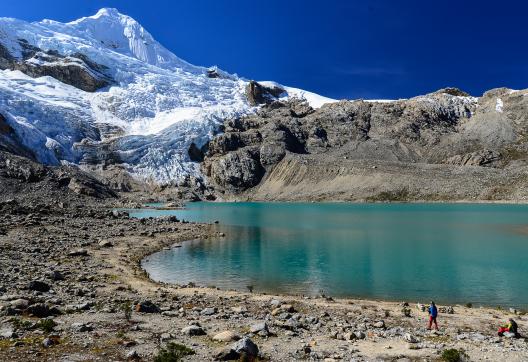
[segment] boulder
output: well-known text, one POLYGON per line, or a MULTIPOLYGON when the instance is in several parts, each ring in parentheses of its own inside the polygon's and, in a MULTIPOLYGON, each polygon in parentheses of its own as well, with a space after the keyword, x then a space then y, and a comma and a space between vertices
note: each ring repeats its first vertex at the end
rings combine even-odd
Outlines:
POLYGON ((129 360, 137 360, 141 358, 136 350, 132 350, 128 352, 127 351, 126 358, 129 360))
POLYGON ((268 326, 266 322, 260 322, 250 326, 250 332, 256 334, 260 334, 262 333, 267 335, 269 332, 268 326))
POLYGON ((385 322, 382 320, 379 321, 374 323, 373 326, 376 328, 385 328, 385 322))
POLYGON ((47 273, 48 278, 54 281, 61 281, 65 279, 63 275, 63 274, 58 271, 51 271, 47 273))
POLYGON ((28 283, 28 289, 35 291, 42 292, 48 292, 51 288, 47 283, 37 280, 35 280, 28 283))
POLYGON ((229 347, 223 349, 215 355, 214 360, 221 360, 225 361, 230 360, 253 360, 258 357, 259 350, 257 345, 251 341, 252 340, 246 337, 239 340, 235 343, 229 347))
POLYGON ((235 341, 240 339, 240 336, 234 332, 229 330, 225 330, 227 331, 220 332, 211 338, 215 341, 224 342, 230 342, 235 341))
POLYGON ((27 309, 29 305, 29 301, 25 299, 16 299, 9 302, 9 303, 12 308, 19 310, 25 310, 27 309))
POLYGON ((77 249, 69 252, 68 255, 73 257, 82 256, 86 256, 88 255, 88 251, 85 249, 77 249))
POLYGON ((141 313, 160 313, 160 308, 149 300, 138 303, 135 307, 135 311, 141 313))
POLYGON ((240 314, 245 313, 247 312, 247 308, 244 306, 235 306, 237 307, 232 307, 231 310, 235 313, 240 314))
POLYGON ((215 307, 207 307, 209 308, 204 308, 200 313, 201 315, 208 316, 212 315, 217 313, 217 308, 215 307))
POLYGON ((4 339, 11 339, 18 338, 18 335, 11 329, 3 329, 5 330, 0 330, 0 337, 4 339))
POLYGON ((358 331, 354 332, 354 334, 357 339, 365 339, 366 337, 365 333, 361 331, 358 331))
POLYGON ((227 361, 240 360, 240 354, 235 351, 232 348, 228 347, 222 349, 216 353, 215 352, 214 359, 214 360, 221 361, 227 361))
POLYGON ((93 326, 91 323, 87 323, 78 322, 71 324, 71 327, 74 331, 82 333, 83 332, 89 332, 94 330, 93 326))
POLYGON ((190 336, 201 336, 206 334, 202 327, 195 325, 192 325, 182 328, 181 333, 190 336))
POLYGON ((98 245, 100 246, 98 247, 105 248, 109 248, 113 246, 113 243, 111 241, 107 240, 102 240, 104 241, 100 241, 98 245))
POLYGON ((356 338, 355 334, 351 332, 348 332, 343 335, 343 336, 345 340, 352 340, 356 338))
POLYGON ((54 343, 53 339, 49 338, 45 338, 42 342, 42 346, 45 348, 48 348, 54 345, 54 343))
POLYGON ((27 311, 29 314, 39 318, 46 318, 50 316, 56 316, 62 314, 62 313, 58 308, 54 307, 50 307, 47 305, 43 303, 37 303, 32 305, 27 308, 27 311))
POLYGON ((417 338, 411 334, 410 333, 406 333, 404 336, 404 340, 408 342, 409 343, 417 343, 419 342, 417 338))
POLYGON ((247 356, 248 357, 257 357, 259 353, 259 349, 257 345, 250 339, 246 337, 241 339, 232 345, 231 348, 233 350, 241 355, 243 354, 247 356))

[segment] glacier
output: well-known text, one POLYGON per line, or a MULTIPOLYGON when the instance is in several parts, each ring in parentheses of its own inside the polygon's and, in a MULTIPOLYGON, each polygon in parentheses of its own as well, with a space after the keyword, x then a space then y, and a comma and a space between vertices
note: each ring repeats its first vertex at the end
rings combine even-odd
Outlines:
MULTIPOLYGON (((210 68, 195 66, 179 58, 160 44, 138 22, 115 9, 103 8, 94 15, 66 23, 49 20, 31 23, 11 18, 0 18, 0 44, 16 59, 22 59, 25 47, 36 47, 44 51, 53 51, 61 55, 60 62, 74 62, 70 57, 80 53, 104 68, 112 83, 94 92, 87 92, 48 76, 33 78, 18 70, 0 70, 0 112, 26 148, 31 150, 39 162, 54 165, 69 163, 84 165, 93 162, 118 162, 135 178, 160 184, 177 183, 190 176, 202 178, 199 165, 191 160, 187 152, 192 143, 200 147, 214 135, 225 119, 236 117, 255 111, 256 107, 249 104, 245 91, 248 80, 215 68, 218 77, 211 78, 207 75, 210 68), (115 161, 98 160, 97 149, 111 149, 115 161)), ((303 98, 315 108, 334 100, 295 88, 283 87, 286 97, 303 98)), ((26 61, 31 65, 38 65, 41 60, 36 56, 26 61)))

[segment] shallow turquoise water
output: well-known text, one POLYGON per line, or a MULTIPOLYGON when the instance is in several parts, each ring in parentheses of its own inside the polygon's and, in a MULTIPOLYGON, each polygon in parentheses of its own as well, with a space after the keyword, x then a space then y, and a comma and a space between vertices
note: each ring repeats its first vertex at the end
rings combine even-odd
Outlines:
POLYGON ((309 204, 287 203, 191 203, 186 210, 142 210, 131 215, 138 217, 173 215, 189 221, 210 222, 218 220, 217 231, 226 233, 226 237, 213 240, 187 242, 182 247, 163 251, 144 259, 143 266, 155 280, 180 283, 194 282, 198 284, 245 290, 247 285, 253 285, 256 291, 265 292, 313 295, 324 293, 328 295, 428 302, 431 298, 443 302, 526 307, 528 303, 528 205, 454 204, 309 204))

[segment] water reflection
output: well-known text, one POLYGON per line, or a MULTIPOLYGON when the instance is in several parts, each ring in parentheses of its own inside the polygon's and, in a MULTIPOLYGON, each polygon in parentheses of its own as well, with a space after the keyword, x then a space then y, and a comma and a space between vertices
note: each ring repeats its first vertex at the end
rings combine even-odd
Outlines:
POLYGON ((213 285, 223 288, 245 289, 247 285, 254 285, 256 291, 314 295, 322 292, 335 296, 355 296, 388 299, 435 299, 442 301, 465 303, 469 301, 488 305, 528 305, 528 266, 524 259, 528 248, 526 235, 505 231, 505 225, 526 225, 528 207, 516 205, 368 205, 332 204, 313 205, 303 204, 195 204, 187 211, 177 210, 178 216, 195 221, 221 220, 221 225, 215 226, 228 238, 190 242, 179 248, 161 252, 149 257, 144 266, 154 279, 180 283, 194 282, 203 285, 213 285))

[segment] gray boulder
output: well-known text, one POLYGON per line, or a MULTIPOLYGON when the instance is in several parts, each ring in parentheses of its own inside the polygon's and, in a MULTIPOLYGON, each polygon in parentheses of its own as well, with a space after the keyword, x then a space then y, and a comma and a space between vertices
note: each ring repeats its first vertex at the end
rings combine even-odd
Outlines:
POLYGON ((190 326, 182 328, 181 333, 190 336, 201 336, 206 334, 202 327, 195 325, 190 325, 190 326))
POLYGON ((263 334, 267 335, 269 332, 268 326, 266 322, 260 322, 250 326, 250 332, 256 334, 263 334))
POLYGON ((259 353, 259 349, 257 345, 250 339, 246 337, 245 337, 234 343, 231 347, 233 350, 240 354, 245 354, 246 356, 253 357, 257 357, 259 353))

